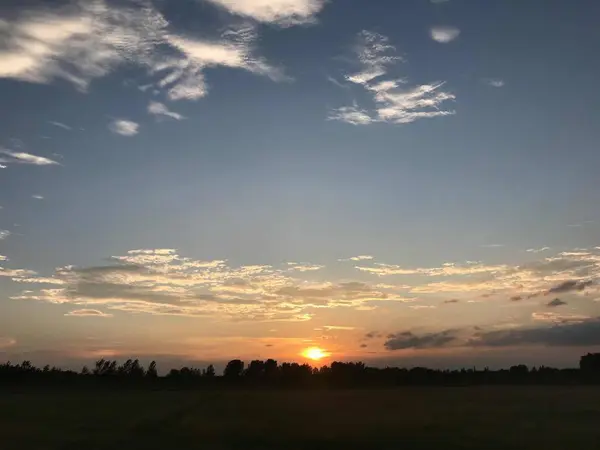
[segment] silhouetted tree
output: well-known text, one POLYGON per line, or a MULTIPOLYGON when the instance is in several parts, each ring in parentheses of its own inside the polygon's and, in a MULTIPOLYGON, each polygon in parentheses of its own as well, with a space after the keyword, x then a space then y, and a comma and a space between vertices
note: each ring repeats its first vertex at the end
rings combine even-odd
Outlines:
POLYGON ((203 375, 208 378, 213 378, 216 376, 216 372, 214 367, 211 363, 206 369, 203 375))
POLYGON ((158 377, 157 366, 156 362, 152 361, 149 365, 147 370, 146 373, 146 377, 150 379, 155 379, 158 377))
POLYGON ((242 374, 244 369, 244 362, 238 359, 232 360, 228 362, 224 370, 223 374, 225 378, 230 379, 235 379, 239 378, 242 374))

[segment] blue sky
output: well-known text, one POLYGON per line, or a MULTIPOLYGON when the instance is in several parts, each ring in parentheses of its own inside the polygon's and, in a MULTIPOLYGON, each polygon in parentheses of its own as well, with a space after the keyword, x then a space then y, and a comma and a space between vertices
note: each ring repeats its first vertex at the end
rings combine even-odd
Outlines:
POLYGON ((502 364, 510 359, 561 365, 574 364, 579 354, 599 346, 600 217, 597 206, 599 90, 597 4, 592 1, 495 1, 275 0, 97 1, 83 2, 9 2, 0 7, 0 354, 71 365, 100 356, 148 356, 166 360, 217 361, 234 357, 296 359, 306 346, 323 347, 334 359, 361 358, 377 363, 502 364))

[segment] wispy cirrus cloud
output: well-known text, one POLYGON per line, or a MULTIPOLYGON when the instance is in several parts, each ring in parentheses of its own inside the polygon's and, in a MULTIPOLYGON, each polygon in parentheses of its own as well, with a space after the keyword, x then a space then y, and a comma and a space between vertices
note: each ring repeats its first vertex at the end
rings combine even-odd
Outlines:
MULTIPOLYGON (((205 70, 216 67, 226 67, 244 70, 276 80, 285 80, 282 70, 269 65, 264 58, 256 56, 255 45, 257 38, 256 29, 253 25, 231 28, 212 38, 183 35, 147 0, 110 4, 104 0, 80 1, 67 6, 24 12, 11 22, 0 20, 0 77, 35 83, 50 83, 58 79, 66 80, 85 92, 93 80, 107 75, 125 64, 138 66, 146 70, 150 77, 161 77, 158 81, 149 83, 144 86, 166 91, 171 100, 183 99, 196 100, 206 95, 208 90, 205 80, 205 70)), ((322 7, 317 0, 296 1, 286 0, 258 2, 254 1, 232 2, 214 0, 233 12, 267 21, 271 18, 276 21, 307 21, 322 7)))
POLYGON ((4 230, 0 229, 0 240, 3 240, 7 238, 11 235, 11 232, 8 230, 4 230))
POLYGON ((44 200, 44 196, 37 194, 33 195, 31 197, 36 200, 44 200))
POLYGON ((435 26, 430 29, 430 35, 433 40, 440 43, 449 43, 456 39, 460 35, 460 31, 457 27, 451 26, 435 26))
POLYGON ((542 247, 540 248, 531 248, 526 250, 526 252, 531 253, 539 253, 551 250, 551 248, 549 247, 542 247))
POLYGON ((392 78, 387 76, 391 66, 397 62, 404 61, 403 57, 393 54, 395 47, 389 43, 389 39, 381 34, 363 30, 359 35, 359 43, 355 50, 361 67, 360 71, 346 76, 346 80, 356 85, 363 87, 368 94, 372 96, 374 104, 374 110, 370 111, 359 106, 356 102, 351 106, 344 106, 330 111, 327 119, 346 122, 355 125, 365 125, 377 122, 396 124, 406 124, 421 119, 452 115, 454 111, 442 109, 442 105, 447 101, 454 100, 456 96, 443 90, 444 82, 437 82, 419 85, 409 85, 407 80, 402 78, 392 78))
POLYGON ((42 166, 47 165, 58 165, 59 163, 51 159, 44 157, 24 152, 16 152, 0 148, 0 163, 9 164, 25 164, 42 166))
POLYGON ((165 74, 158 83, 158 87, 167 89, 168 95, 171 100, 179 100, 183 99, 194 100, 204 97, 207 93, 207 87, 205 81, 205 70, 216 67, 225 67, 241 69, 259 75, 266 76, 276 81, 288 80, 281 69, 271 66, 265 59, 255 55, 254 45, 257 39, 256 28, 251 25, 228 29, 216 40, 202 40, 187 36, 172 34, 167 34, 165 38, 167 44, 178 51, 177 57, 169 57, 155 63, 152 69, 154 73, 161 73, 165 74))
POLYGON ((112 133, 121 135, 129 137, 138 134, 139 130, 139 124, 133 121, 125 119, 115 119, 109 124, 108 128, 112 133))
POLYGON ((64 315, 68 317, 99 317, 106 318, 111 317, 114 315, 105 313, 99 310, 91 309, 79 309, 70 311, 64 315))
POLYGON ((151 101, 149 104, 147 109, 148 113, 157 116, 164 116, 172 118, 176 120, 181 120, 185 118, 184 116, 178 113, 172 111, 168 109, 166 105, 162 103, 154 101, 151 101))
POLYGON ((61 122, 55 121, 49 121, 48 123, 56 127, 61 128, 68 131, 72 131, 72 127, 61 122))
POLYGON ((314 22, 317 15, 326 4, 326 0, 206 0, 209 2, 219 6, 234 14, 248 17, 261 22, 273 23, 285 26, 314 22))

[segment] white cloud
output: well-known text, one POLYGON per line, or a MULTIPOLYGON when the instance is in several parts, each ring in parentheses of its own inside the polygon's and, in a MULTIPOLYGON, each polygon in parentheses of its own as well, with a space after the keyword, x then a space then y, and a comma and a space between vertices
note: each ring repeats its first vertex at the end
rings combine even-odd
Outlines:
POLYGON ((38 200, 42 200, 45 198, 41 195, 36 194, 31 196, 33 197, 31 198, 38 200))
POLYGON ((328 120, 333 120, 345 122, 354 125, 367 125, 371 123, 378 121, 371 116, 368 111, 361 109, 356 105, 350 106, 342 107, 332 110, 328 116, 328 120))
POLYGON ((9 150, 5 150, 0 148, 0 162, 8 164, 12 163, 15 164, 45 165, 54 165, 58 164, 57 162, 48 158, 39 156, 24 152, 14 152, 9 150))
POLYGON ((0 267, 0 277, 5 277, 9 278, 18 277, 29 277, 37 274, 36 273, 36 272, 30 270, 20 269, 8 269, 0 267))
POLYGON ((139 125, 138 123, 129 120, 121 119, 116 119, 109 124, 109 130, 114 133, 124 136, 133 136, 138 133, 139 125))
POLYGON ((348 258, 339 259, 337 260, 341 262, 356 261, 360 261, 373 260, 374 258, 373 256, 367 255, 358 255, 360 256, 356 256, 348 258))
POLYGON ((0 228, 0 240, 1 240, 5 239, 11 235, 11 232, 7 230, 1 230, 0 228))
POLYGON ((505 81, 501 79, 488 79, 484 80, 486 84, 493 87, 500 88, 505 86, 505 81))
POLYGON ((456 39, 460 35, 460 31, 458 28, 451 26, 437 26, 431 28, 430 31, 431 38, 437 42, 442 43, 448 43, 456 39))
POLYGON ((533 312, 531 318, 535 321, 547 322, 556 324, 573 323, 581 323, 592 318, 590 316, 575 314, 565 314, 550 312, 533 312))
POLYGON ((52 12, 45 10, 23 15, 10 22, 0 21, 0 32, 3 44, 0 50, 0 77, 11 78, 38 83, 47 83, 57 78, 67 79, 81 89, 86 89, 92 79, 104 76, 121 63, 128 61, 143 64, 149 61, 151 52, 168 22, 145 2, 144 6, 120 7, 109 5, 103 0, 79 1, 68 8, 55 8, 52 12))
POLYGON ((73 310, 63 315, 66 315, 64 316, 89 317, 104 317, 102 318, 112 317, 112 314, 108 314, 98 310, 92 309, 79 309, 77 310, 73 310))
POLYGON ((61 122, 53 121, 49 121, 48 123, 57 127, 70 131, 72 130, 72 127, 69 126, 61 122))
MULTIPOLYGON (((6 256, 2 255, 0 255, 0 261, 6 261, 9 259, 6 256)), ((1 234, 1 230, 0 232, 1 234)))
POLYGON ((241 69, 279 81, 288 79, 281 70, 269 65, 264 59, 254 55, 254 43, 257 39, 256 28, 247 26, 240 28, 232 28, 224 32, 220 39, 215 41, 202 40, 176 35, 166 35, 166 42, 179 51, 179 58, 170 58, 155 64, 153 68, 154 72, 168 72, 159 82, 159 87, 168 88, 168 95, 171 100, 178 100, 183 99, 194 100, 202 97, 207 94, 204 71, 209 68, 220 66, 241 69))
POLYGON ((275 23, 282 25, 289 25, 313 22, 317 13, 324 7, 326 0, 206 0, 212 3, 227 9, 230 13, 248 17, 262 22, 275 23))
POLYGON ((543 247, 541 248, 531 248, 526 250, 526 252, 531 253, 539 253, 547 251, 552 249, 549 247, 543 247))
POLYGON ((178 113, 169 110, 165 104, 155 101, 151 101, 149 104, 147 109, 149 114, 160 116, 165 116, 170 117, 176 120, 181 120, 185 117, 178 113))
POLYGON ((455 112, 442 109, 442 104, 455 99, 454 95, 443 90, 444 82, 438 82, 413 86, 408 86, 407 79, 386 77, 390 66, 399 61, 404 61, 401 56, 389 54, 396 49, 389 42, 388 38, 379 34, 363 30, 359 35, 359 45, 355 48, 361 67, 360 71, 346 76, 346 80, 354 84, 362 86, 372 97, 375 105, 374 111, 369 111, 360 107, 355 103, 351 106, 346 106, 332 110, 328 116, 328 120, 337 120, 356 125, 365 125, 377 122, 397 124, 406 124, 421 119, 451 115, 455 112))
POLYGON ((203 261, 179 256, 174 249, 132 250, 125 255, 111 258, 112 263, 105 266, 82 268, 69 266, 57 269, 51 278, 40 278, 32 271, 11 271, 5 275, 20 283, 59 284, 59 288, 24 292, 11 298, 18 300, 34 300, 60 304, 72 304, 87 309, 96 309, 101 306, 109 310, 160 315, 183 315, 235 320, 272 321, 309 321, 313 314, 307 309, 324 308, 344 308, 361 309, 378 307, 371 302, 397 302, 408 301, 393 292, 384 292, 375 285, 359 282, 316 282, 301 278, 305 268, 312 270, 317 266, 302 265, 300 270, 279 269, 262 265, 231 267, 224 261, 203 261))
MULTIPOLYGON (((140 0, 129 6, 109 4, 104 0, 82 0, 65 8, 45 9, 22 15, 10 22, 0 20, 0 78, 8 78, 37 83, 48 83, 60 78, 69 81, 81 90, 86 90, 92 80, 105 76, 122 65, 131 64, 146 69, 151 76, 161 74, 158 83, 145 84, 145 88, 167 89, 170 99, 198 99, 207 94, 204 71, 208 68, 221 66, 245 70, 277 80, 286 79, 281 70, 270 66, 263 58, 255 56, 254 47, 256 32, 252 26, 228 30, 216 39, 199 39, 178 34, 163 16, 148 0, 140 0)), ((266 20, 270 17, 291 20, 310 20, 310 12, 320 2, 316 0, 296 1, 280 0, 275 2, 231 2, 231 8, 266 20)))

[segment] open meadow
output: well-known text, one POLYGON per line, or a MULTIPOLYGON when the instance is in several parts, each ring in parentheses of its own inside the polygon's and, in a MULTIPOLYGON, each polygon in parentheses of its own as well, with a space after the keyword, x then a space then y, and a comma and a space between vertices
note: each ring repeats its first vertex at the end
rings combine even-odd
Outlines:
POLYGON ((3 450, 58 449, 340 449, 530 449, 593 448, 600 440, 600 388, 592 387, 413 387, 388 390, 244 390, 200 391, 70 390, 2 390, 0 398, 0 446, 3 450))

